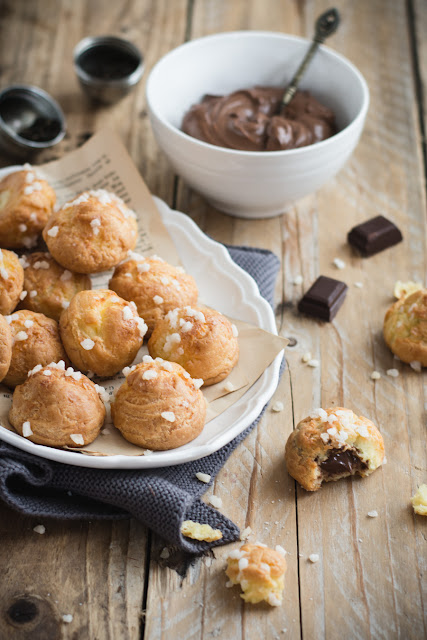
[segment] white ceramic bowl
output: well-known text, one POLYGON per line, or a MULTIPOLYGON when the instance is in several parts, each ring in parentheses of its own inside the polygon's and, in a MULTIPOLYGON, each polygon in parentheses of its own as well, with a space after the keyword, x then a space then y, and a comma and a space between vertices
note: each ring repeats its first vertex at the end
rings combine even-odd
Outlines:
POLYGON ((301 82, 301 88, 311 90, 320 101, 335 111, 339 133, 319 143, 298 149, 264 152, 252 152, 221 148, 192 138, 180 130, 183 117, 192 104, 200 101, 204 94, 226 94, 238 89, 261 85, 286 87, 309 46, 309 41, 298 37, 269 32, 241 31, 218 34, 191 41, 169 52, 155 66, 150 74, 147 85, 147 101, 152 127, 159 146, 164 151, 176 172, 193 188, 204 196, 214 207, 236 216, 248 218, 267 218, 281 213, 287 205, 315 191, 338 172, 354 150, 361 134, 369 104, 369 91, 363 76, 347 59, 328 48, 321 46, 301 82))

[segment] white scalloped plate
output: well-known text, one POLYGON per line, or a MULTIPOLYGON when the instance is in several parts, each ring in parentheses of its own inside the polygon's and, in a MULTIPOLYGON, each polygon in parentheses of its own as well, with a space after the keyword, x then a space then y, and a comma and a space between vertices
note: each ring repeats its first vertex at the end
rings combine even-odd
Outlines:
MULTIPOLYGON (((176 246, 184 267, 195 278, 204 303, 230 316, 258 326, 272 333, 277 333, 274 316, 271 307, 260 294, 256 283, 247 273, 234 263, 223 246, 207 237, 187 215, 170 209, 161 199, 155 198, 162 218, 176 246)), ((0 426, 0 439, 20 449, 47 459, 78 466, 107 469, 143 469, 170 466, 202 458, 221 448, 242 432, 257 417, 276 389, 282 357, 280 353, 254 385, 234 404, 207 424, 201 434, 190 443, 174 450, 156 452, 149 456, 122 456, 95 457, 35 444, 0 426)), ((0 169, 0 178, 17 168, 0 169)))

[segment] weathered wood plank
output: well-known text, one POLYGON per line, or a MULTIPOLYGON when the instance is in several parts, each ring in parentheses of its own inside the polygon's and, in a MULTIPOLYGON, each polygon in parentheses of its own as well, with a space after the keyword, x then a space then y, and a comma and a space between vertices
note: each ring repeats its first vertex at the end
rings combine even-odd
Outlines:
MULTIPOLYGON (((338 3, 344 22, 330 45, 353 60, 365 75, 371 88, 372 104, 364 136, 355 155, 338 177, 316 195, 298 203, 282 220, 284 291, 283 331, 297 339, 297 346, 288 352, 295 420, 301 420, 314 406, 345 405, 375 420, 383 431, 390 463, 366 481, 346 481, 325 487, 313 496, 298 489, 298 531, 302 625, 303 637, 422 637, 425 632, 423 624, 425 539, 417 531, 423 524, 413 516, 407 502, 425 470, 424 408, 422 378, 404 366, 397 381, 386 376, 376 384, 369 377, 375 367, 383 373, 396 365, 381 336, 382 318, 390 302, 394 281, 400 278, 425 279, 425 252, 424 201, 420 147, 405 4, 385 2, 356 4, 338 3), (323 325, 297 316, 294 305, 319 273, 345 279, 350 286, 347 302, 334 325, 323 325), (396 221, 405 233, 405 244, 367 261, 360 260, 346 245, 346 233, 355 223, 381 213, 396 221), (311 369, 300 360, 307 350, 322 363, 318 369, 311 369), (339 273, 332 264, 333 257, 345 258, 347 269, 339 273), (374 508, 381 514, 377 521, 367 518, 367 512, 374 508), (311 553, 320 553, 321 561, 313 565, 307 559, 311 553), (293 285, 291 281, 301 273, 305 279, 302 287, 293 285), (356 281, 365 283, 363 290, 353 287, 356 281), (403 83, 396 85, 396 68, 403 83)), ((254 21, 254 3, 233 3, 232 8, 217 2, 195 3, 194 37, 217 31, 239 28, 268 28, 311 35, 315 17, 329 5, 324 2, 298 4, 299 12, 281 28, 277 4, 265 3, 254 21)), ((274 220, 261 223, 237 220, 216 212, 181 183, 177 207, 189 212, 202 228, 221 241, 264 245, 277 251, 277 227, 274 220)), ((260 633, 256 623, 251 625, 254 636, 260 633)), ((256 500, 254 508, 265 508, 256 500)))
MULTIPOLYGON (((145 567, 146 531, 138 522, 88 524, 44 522, 47 532, 45 536, 39 536, 31 530, 37 522, 17 515, 0 505, 1 538, 0 565, 6 578, 2 582, 2 613, 0 617, 0 637, 33 638, 120 638, 132 640, 139 638, 145 567), (26 625, 11 627, 6 613, 14 598, 29 593, 36 599, 38 613, 34 620, 26 625), (64 624, 62 614, 73 614, 73 623, 64 624)), ((18 82, 28 82, 44 88, 58 100, 64 109, 68 126, 67 136, 58 147, 40 154, 34 161, 39 162, 60 156, 78 146, 91 133, 103 126, 115 128, 122 136, 152 190, 171 203, 173 186, 173 174, 160 155, 152 137, 145 108, 145 78, 133 93, 110 108, 94 105, 85 98, 78 85, 72 66, 72 50, 79 40, 87 35, 116 34, 129 38, 144 51, 148 68, 165 52, 184 40, 187 1, 180 0, 171 8, 170 3, 148 0, 108 5, 98 0, 87 3, 82 0, 42 1, 30 3, 19 1, 2 3, 2 20, 0 24, 1 86, 18 82)), ((16 161, 8 157, 0 156, 1 167, 16 161)))
MULTIPOLYGON (((284 443, 293 426, 291 390, 289 372, 285 372, 275 397, 285 404, 285 412, 275 414, 269 409, 257 428, 236 450, 218 476, 212 491, 223 499, 222 512, 228 515, 242 528, 250 525, 254 532, 253 540, 258 539, 270 545, 282 544, 289 552, 284 605, 274 611, 267 605, 250 606, 242 604, 237 588, 229 590, 225 588, 225 560, 230 550, 238 545, 214 550, 214 559, 197 560, 183 582, 173 570, 163 569, 156 563, 161 546, 154 549, 148 589, 146 639, 166 638, 173 630, 177 637, 202 639, 211 637, 238 638, 280 637, 281 629, 287 629, 289 637, 297 638, 300 634, 294 483, 285 472, 283 460, 284 443)), ((219 241, 236 245, 264 246, 282 257, 284 242, 281 218, 261 222, 236 219, 216 211, 190 190, 180 180, 176 208, 189 214, 205 232, 219 241)), ((273 22, 277 25, 298 24, 299 14, 293 5, 285 3, 232 2, 195 2, 191 36, 195 38, 212 32, 244 28, 272 28, 273 22)), ((276 293, 278 308, 278 325, 280 330, 282 314, 282 277, 278 278, 276 293)))
MULTIPOLYGON (((154 538, 151 557, 145 638, 160 638, 263 637, 277 638, 286 627, 288 637, 300 637, 298 578, 299 571, 303 636, 307 638, 417 638, 425 636, 423 613, 427 596, 424 522, 412 515, 408 500, 418 484, 426 479, 424 416, 425 391, 422 377, 394 360, 382 341, 381 324, 395 279, 426 279, 425 203, 417 112, 405 4, 381 0, 353 4, 338 0, 344 21, 330 45, 356 63, 367 78, 372 100, 366 129, 357 151, 344 170, 317 194, 298 203, 284 217, 264 222, 237 220, 214 211, 180 182, 175 207, 189 213, 204 230, 219 241, 268 247, 282 258, 282 275, 276 289, 278 327, 297 342, 287 353, 289 366, 274 397, 285 403, 284 413, 267 412, 259 426, 235 452, 215 482, 214 493, 223 499, 223 511, 243 527, 249 524, 263 542, 283 545, 289 552, 284 606, 274 610, 243 605, 236 589, 225 590, 224 559, 230 549, 216 549, 214 557, 196 561, 183 581, 175 571, 156 563, 163 543, 154 538), (315 406, 342 404, 373 418, 384 432, 389 463, 367 480, 329 484, 314 496, 298 489, 295 508, 294 487, 283 466, 284 441, 293 426, 315 406), (350 285, 347 301, 333 325, 323 325, 296 315, 296 301, 319 273, 341 277, 350 285), (396 221, 405 233, 405 244, 368 260, 360 260, 344 243, 349 227, 380 212, 396 221), (383 373, 392 366, 400 370, 400 378, 371 381, 369 376, 374 367, 383 373), (313 370, 300 360, 307 350, 322 364, 313 370), (331 263, 337 255, 347 262, 346 270, 338 273, 331 263), (306 561, 309 553, 320 553, 317 565, 306 561), (378 520, 365 517, 370 509, 378 510, 378 520), (292 285, 298 274, 303 274, 303 285, 292 285), (353 287, 355 281, 364 282, 363 290, 353 287)), ((145 109, 144 84, 150 68, 162 54, 183 41, 187 22, 187 1, 146 0, 107 5, 100 0, 16 1, 3 1, 0 28, 1 83, 30 82, 46 89, 61 102, 70 130, 60 147, 40 155, 40 162, 73 149, 89 133, 107 124, 118 129, 152 191, 172 204, 174 175, 154 142, 145 109), (104 33, 121 34, 135 42, 146 54, 147 69, 144 80, 130 96, 111 108, 94 107, 81 95, 71 64, 72 49, 83 36, 104 33)), ((6 613, 15 598, 24 594, 33 597, 39 613, 28 625, 12 628, 15 638, 61 637, 138 638, 143 587, 146 532, 139 523, 45 523, 48 532, 42 537, 31 531, 36 522, 0 507, 0 564, 3 570, 0 637, 11 630, 6 613), (65 626, 60 617, 70 612, 74 622, 65 626)), ((314 18, 329 5, 325 1, 290 3, 262 0, 195 0, 191 36, 244 28, 269 29, 311 36, 314 18)), ((414 0, 424 103, 427 72, 423 38, 427 17, 425 3, 414 0)), ((0 156, 1 167, 11 162, 0 156)))
MULTIPOLYGON (((238 588, 226 589, 225 560, 231 549, 238 548, 239 543, 215 549, 214 556, 196 560, 183 580, 175 570, 164 567, 164 562, 158 563, 163 544, 157 543, 153 550, 148 593, 145 638, 153 639, 168 638, 173 632, 177 638, 205 639, 213 637, 230 638, 251 638, 262 632, 264 637, 272 638, 279 637, 281 629, 287 629, 292 638, 299 638, 298 577, 296 542, 296 524, 294 506, 294 485, 284 469, 282 448, 278 446, 278 440, 283 441, 292 428, 292 405, 288 373, 286 371, 274 397, 285 403, 286 412, 274 414, 269 408, 259 427, 235 451, 218 476, 213 488, 206 495, 213 493, 223 500, 222 512, 234 520, 242 529, 249 525, 252 529, 251 541, 259 540, 271 545, 281 544, 289 551, 284 604, 275 610, 267 605, 248 606, 240 599, 238 588)), ((199 467, 203 471, 203 459, 199 467)))
MULTIPOLYGON (((385 346, 381 334, 383 316, 392 299, 391 294, 396 279, 425 278, 425 230, 419 130, 417 122, 405 8, 403 3, 376 2, 351 7, 338 2, 345 20, 332 45, 354 61, 365 75, 371 90, 371 106, 365 131, 355 155, 337 178, 319 192, 317 197, 318 229, 311 237, 318 240, 319 258, 311 250, 304 258, 317 264, 318 272, 345 280, 350 286, 348 297, 333 326, 319 326, 313 345, 320 357, 321 368, 311 375, 317 378, 313 400, 323 406, 344 405, 373 419, 383 431, 389 464, 365 481, 345 481, 325 487, 314 496, 298 491, 298 518, 301 559, 300 571, 303 635, 311 638, 424 637, 422 580, 424 556, 416 550, 415 528, 423 524, 415 520, 408 505, 416 466, 425 464, 424 408, 422 378, 406 366, 400 366, 385 346), (345 243, 346 234, 353 225, 380 213, 394 220, 405 233, 405 244, 366 260, 360 259, 345 243), (347 268, 339 273, 331 263, 336 256, 345 260, 347 268), (386 369, 399 367, 402 376, 396 379, 385 376, 386 369), (305 559, 312 552, 320 553, 320 562, 313 566, 305 559), (372 369, 378 369, 384 377, 375 383, 369 379, 372 369), (376 509, 379 519, 368 519, 367 512, 376 509), (400 86, 396 87, 396 68, 399 68, 400 86), (365 284, 361 290, 353 286, 357 280, 365 284), (364 31, 365 38, 356 37, 364 31)), ((298 420, 307 414, 307 402, 294 394, 295 415, 298 420)), ((310 24, 325 3, 314 3, 307 7, 307 19, 310 24)))
POLYGON ((2 507, 0 521, 0 565, 2 569, 0 627, 0 637, 38 640, 44 638, 117 638, 138 639, 144 576, 146 530, 140 523, 130 520, 111 524, 103 522, 64 522, 24 517, 2 507), (46 533, 41 535, 33 531, 33 527, 39 524, 45 525, 46 533), (72 621, 66 624, 61 616, 72 614, 72 621), (28 621, 22 620, 23 611, 27 613, 28 621))
MULTIPOLYGON (((419 101, 419 109, 423 124, 423 131, 424 135, 423 142, 425 155, 424 160, 426 163, 427 153, 427 138, 426 140, 427 130, 427 42, 425 36, 427 28, 427 8, 426 3, 421 0, 412 0, 409 4, 410 11, 409 15, 412 20, 411 31, 415 36, 415 40, 413 44, 415 55, 415 62, 418 66, 419 79, 420 85, 418 88, 420 92, 419 101)), ((427 176, 427 169, 425 169, 426 173, 427 176)))

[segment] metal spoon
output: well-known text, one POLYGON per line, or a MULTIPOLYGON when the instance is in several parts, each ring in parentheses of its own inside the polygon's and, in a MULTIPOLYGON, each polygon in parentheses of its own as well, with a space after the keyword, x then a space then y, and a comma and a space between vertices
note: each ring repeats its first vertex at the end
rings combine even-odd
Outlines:
POLYGON ((337 30, 340 20, 339 11, 335 8, 331 8, 319 16, 315 25, 315 34, 312 43, 305 56, 284 93, 280 105, 280 113, 283 115, 285 109, 294 96, 296 92, 301 79, 318 48, 325 40, 337 30))

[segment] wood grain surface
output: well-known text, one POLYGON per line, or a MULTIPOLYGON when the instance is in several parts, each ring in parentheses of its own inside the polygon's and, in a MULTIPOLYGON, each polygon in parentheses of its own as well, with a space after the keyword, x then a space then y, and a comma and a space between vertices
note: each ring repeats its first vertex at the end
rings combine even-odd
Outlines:
MULTIPOLYGON (((28 81, 52 93, 64 107, 69 130, 62 144, 38 157, 39 162, 68 153, 104 124, 117 129, 152 192, 174 207, 189 214, 204 231, 221 242, 268 248, 281 258, 282 266, 276 289, 276 316, 279 333, 292 339, 287 352, 287 368, 273 399, 282 401, 286 410, 277 414, 268 409, 255 431, 236 449, 209 491, 223 498, 222 511, 241 527, 251 526, 255 538, 271 545, 280 544, 289 552, 283 607, 244 605, 237 588, 225 589, 224 561, 234 544, 199 559, 185 558, 170 546, 168 560, 159 557, 166 543, 135 521, 97 523, 44 521, 46 535, 32 531, 39 522, 0 506, 0 595, 0 639, 196 639, 379 639, 419 640, 427 635, 426 522, 413 514, 408 500, 420 483, 427 482, 425 422, 426 392, 425 377, 392 358, 382 339, 381 325, 397 279, 426 281, 425 184, 424 161, 427 95, 426 4, 423 0, 396 1, 392 0, 337 0, 343 23, 329 45, 350 59, 364 73, 372 96, 365 129, 356 151, 342 171, 319 192, 296 203, 281 216, 263 221, 232 218, 213 209, 176 177, 156 144, 148 120, 144 92, 149 70, 162 55, 185 40, 224 30, 263 29, 311 36, 315 17, 331 3, 321 0, 132 0, 113 3, 96 0, 0 0, 0 86, 28 81), (295 486, 283 463, 284 444, 293 427, 315 407, 345 406, 374 420, 384 435, 388 463, 369 478, 330 483, 313 495, 295 486), (109 33, 129 38, 145 52, 145 78, 133 93, 113 107, 94 107, 81 93, 72 68, 72 50, 81 37, 109 33), (296 303, 318 274, 341 278, 349 285, 347 300, 333 323, 325 324, 299 316, 296 303), (395 221, 405 234, 403 243, 370 259, 361 259, 345 242, 350 227, 379 213, 395 221), (309 351, 320 365, 312 369, 300 359, 309 351), (345 270, 338 272, 332 261, 337 256, 346 262, 345 270), (397 379, 385 375, 390 367, 400 370, 397 379), (369 376, 374 369, 382 374, 375 383, 369 376), (319 562, 311 563, 307 556, 319 553, 319 562), (63 614, 73 614, 72 623, 64 623, 63 614), (379 512, 377 519, 366 516, 371 509, 379 512), (303 284, 293 284, 298 274, 303 276, 303 284)), ((1 167, 12 163, 10 157, 0 156, 1 167)))

